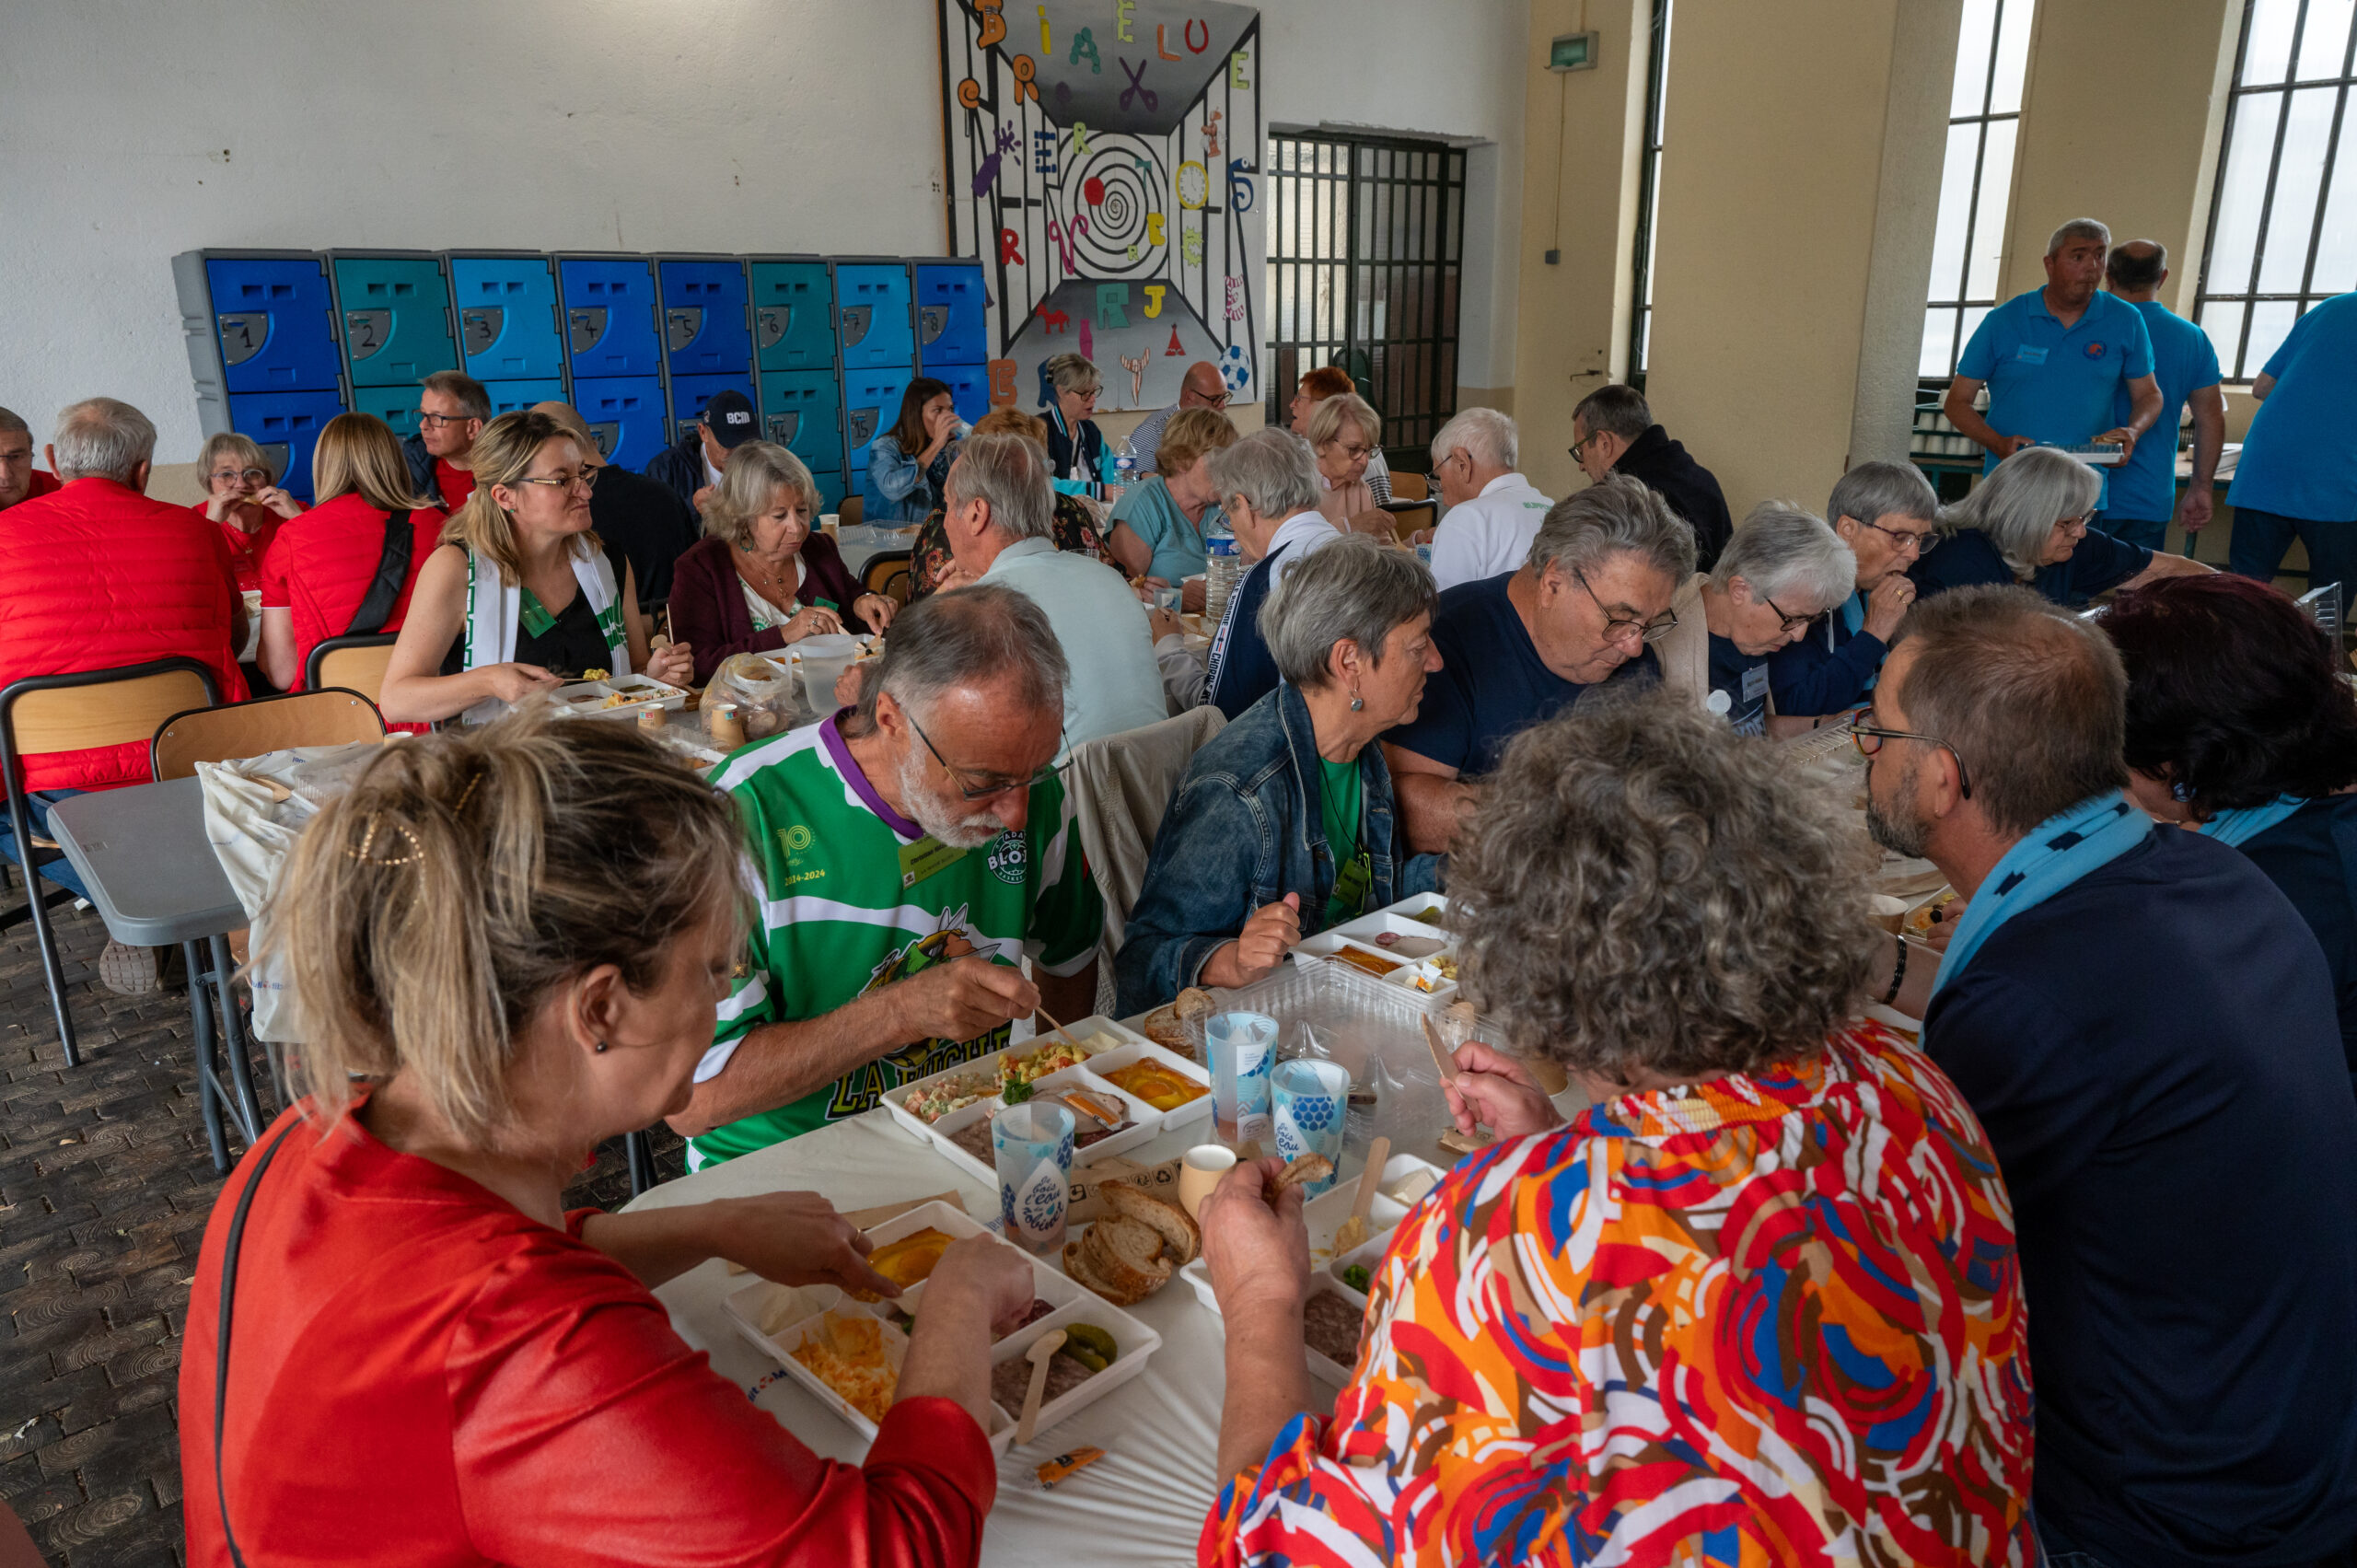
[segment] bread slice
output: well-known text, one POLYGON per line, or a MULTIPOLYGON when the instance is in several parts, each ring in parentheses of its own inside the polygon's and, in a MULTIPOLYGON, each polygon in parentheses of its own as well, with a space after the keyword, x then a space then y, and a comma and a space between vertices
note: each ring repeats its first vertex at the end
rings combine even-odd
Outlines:
POLYGON ((1144 1223, 1158 1233, 1167 1252, 1175 1258, 1177 1265, 1182 1267, 1198 1257, 1201 1249, 1201 1228, 1179 1205, 1128 1183, 1108 1180, 1096 1186, 1097 1196, 1114 1214, 1144 1223))
POLYGON ((1141 1220, 1109 1215, 1094 1223, 1083 1239, 1084 1253, 1092 1271, 1117 1288, 1141 1297, 1160 1288, 1169 1279, 1173 1265, 1162 1256, 1163 1241, 1160 1233, 1141 1220))
POLYGON ((1299 1157, 1289 1164, 1272 1179, 1269 1194, 1271 1199, 1285 1187, 1313 1183, 1323 1180, 1334 1172, 1333 1161, 1319 1154, 1309 1154, 1299 1157))
POLYGON ((1081 1239, 1067 1241, 1063 1249, 1062 1260, 1067 1276, 1113 1305, 1124 1307, 1135 1305, 1143 1297, 1141 1294, 1119 1289, 1097 1274, 1088 1262, 1081 1239))

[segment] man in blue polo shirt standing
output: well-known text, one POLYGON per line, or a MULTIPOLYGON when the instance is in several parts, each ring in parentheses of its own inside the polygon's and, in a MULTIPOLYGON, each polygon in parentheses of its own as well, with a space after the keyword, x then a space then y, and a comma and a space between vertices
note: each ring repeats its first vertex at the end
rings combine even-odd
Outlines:
MULTIPOLYGON (((2142 317, 2151 339, 2154 366, 2163 401, 2152 432, 2111 474, 2107 499, 2094 526, 2119 540, 2154 550, 2165 550, 2168 523, 2173 517, 2189 535, 2200 530, 2212 517, 2214 478, 2224 438, 2225 413, 2217 354, 2206 331, 2159 303, 2158 293, 2170 275, 2165 247, 2155 241, 2138 238, 2113 249, 2105 266, 2110 296, 2131 305, 2142 317), (2193 417, 2192 473, 2181 502, 2176 494, 2176 439, 2181 411, 2189 404, 2193 417)), ((2115 394, 2113 418, 2124 424, 2133 418, 2132 399, 2124 385, 2115 394)))
POLYGON ((2344 294, 2319 303, 2300 318, 2253 383, 2252 393, 2262 402, 2248 429, 2229 500, 2235 510, 2229 569, 2239 575, 2270 580, 2295 534, 2307 549, 2312 586, 2341 581, 2344 601, 2357 589, 2357 294, 2344 294))
POLYGON ((2007 300, 1986 316, 1966 346, 1943 407, 1955 428, 1988 450, 1984 472, 2026 446, 2117 443, 2125 459, 2160 415, 2163 397, 2154 372, 2151 341, 2143 319, 2132 306, 2097 292, 2110 244, 2109 230, 2097 220, 2079 217, 2053 231, 2044 261, 2047 285, 2007 300), (2126 424, 2116 423, 2113 402, 2124 384, 2132 411, 2126 424), (1985 419, 1972 405, 1985 385, 1991 402, 1985 419))

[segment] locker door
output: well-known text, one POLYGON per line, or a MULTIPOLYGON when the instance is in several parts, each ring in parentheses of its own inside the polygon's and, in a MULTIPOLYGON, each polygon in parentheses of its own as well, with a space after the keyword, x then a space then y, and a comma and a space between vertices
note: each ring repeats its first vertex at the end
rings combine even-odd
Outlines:
POLYGON ((843 474, 831 470, 818 470, 813 471, 813 481, 820 494, 819 511, 821 515, 839 514, 847 493, 843 474))
POLYGON ((633 470, 640 470, 668 445, 662 384, 656 377, 577 380, 574 386, 574 403, 600 444, 608 461, 633 470))
POLYGON ((988 359, 986 323, 987 291, 979 263, 963 262, 953 264, 918 264, 915 268, 918 353, 926 374, 942 377, 942 366, 980 366, 988 359))
POLYGON ((568 345, 572 372, 576 378, 660 376, 663 362, 659 302, 651 261, 559 258, 559 274, 567 323, 568 345))
POLYGON ((336 257, 332 261, 346 358, 353 386, 414 386, 424 376, 458 367, 457 349, 450 337, 447 288, 437 259, 412 257, 382 258, 336 257))
POLYGON ((353 390, 353 412, 373 415, 390 426, 397 436, 405 439, 418 433, 419 388, 412 385, 390 387, 357 386, 353 390))
POLYGON ((214 320, 226 390, 231 393, 325 389, 338 387, 342 366, 332 316, 332 301, 325 262, 315 259, 215 257, 206 257, 205 267, 214 320))
POLYGON ((913 366, 915 343, 911 313, 911 281, 906 264, 840 263, 835 268, 837 315, 842 363, 845 369, 913 366))
POLYGON ((868 451, 875 438, 889 430, 899 417, 901 402, 912 373, 905 367, 870 370, 846 370, 844 377, 844 423, 848 457, 847 476, 851 484, 865 498, 871 509, 882 504, 867 491, 868 451))
POLYGON ((528 409, 540 401, 565 401, 565 390, 562 379, 552 377, 544 379, 519 380, 484 383, 485 389, 490 397, 493 417, 521 409, 528 409))
POLYGON ((753 366, 746 264, 737 261, 664 261, 658 263, 665 314, 666 348, 673 376, 746 372, 753 366))
POLYGON ((757 366, 762 372, 833 369, 837 337, 832 284, 824 262, 752 262, 750 269, 757 366))
POLYGON ((314 495, 310 459, 319 434, 328 422, 345 411, 340 394, 332 389, 233 395, 227 401, 232 429, 261 445, 280 476, 279 486, 308 503, 314 495))
POLYGON ((481 381, 550 378, 563 376, 566 360, 563 323, 553 274, 545 257, 453 257, 449 261, 451 286, 458 310, 461 354, 466 373, 481 381))
POLYGON ((970 424, 978 421, 990 412, 988 367, 981 365, 943 365, 929 367, 923 373, 943 382, 950 389, 954 407, 959 417, 970 424))
POLYGON ((830 369, 770 373, 760 377, 762 438, 788 447, 814 470, 841 469, 844 453, 840 388, 830 369))

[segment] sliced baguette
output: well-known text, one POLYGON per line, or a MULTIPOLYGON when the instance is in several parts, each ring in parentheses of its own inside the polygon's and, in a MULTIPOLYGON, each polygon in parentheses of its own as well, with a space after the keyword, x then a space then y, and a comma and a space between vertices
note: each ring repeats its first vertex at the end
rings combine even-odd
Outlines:
POLYGON ((1271 1181, 1269 1192, 1271 1199, 1286 1187, 1318 1182, 1333 1174, 1334 1163, 1323 1155, 1312 1154, 1303 1156, 1287 1165, 1271 1181))
POLYGON ((1126 1182, 1105 1181, 1096 1186, 1097 1196, 1113 1214, 1146 1224, 1158 1233, 1167 1250, 1180 1268, 1195 1260, 1201 1249, 1200 1225, 1178 1205, 1126 1182))
POLYGON ((1075 1239, 1067 1242, 1063 1249, 1062 1259, 1066 1273, 1072 1279, 1114 1306, 1126 1307, 1136 1304, 1144 1297, 1141 1294, 1119 1289, 1097 1274, 1089 1262, 1081 1240, 1075 1239))
POLYGON ((1173 1265, 1162 1256, 1163 1244, 1160 1233, 1140 1220, 1109 1215, 1094 1223, 1083 1239, 1084 1254, 1094 1272, 1120 1290, 1132 1292, 1140 1297, 1160 1288, 1169 1279, 1173 1265))

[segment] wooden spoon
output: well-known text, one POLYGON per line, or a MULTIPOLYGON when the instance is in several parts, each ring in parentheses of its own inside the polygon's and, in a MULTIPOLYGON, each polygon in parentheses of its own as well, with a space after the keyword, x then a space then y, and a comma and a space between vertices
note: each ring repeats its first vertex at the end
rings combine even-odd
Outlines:
POLYGON ((1352 1213, 1336 1233, 1331 1251, 1337 1258, 1364 1244, 1368 1237, 1369 1215, 1382 1171, 1389 1156, 1391 1142, 1387 1136, 1377 1136, 1372 1142, 1358 1182, 1352 1213))
POLYGON ((1032 1370, 1013 1444, 1016 1448, 1027 1446, 1033 1436, 1046 1383, 1051 1357, 1064 1344, 1067 1336, 1063 1330, 1058 1329, 1042 1335, 1026 1353, 1032 1370))

